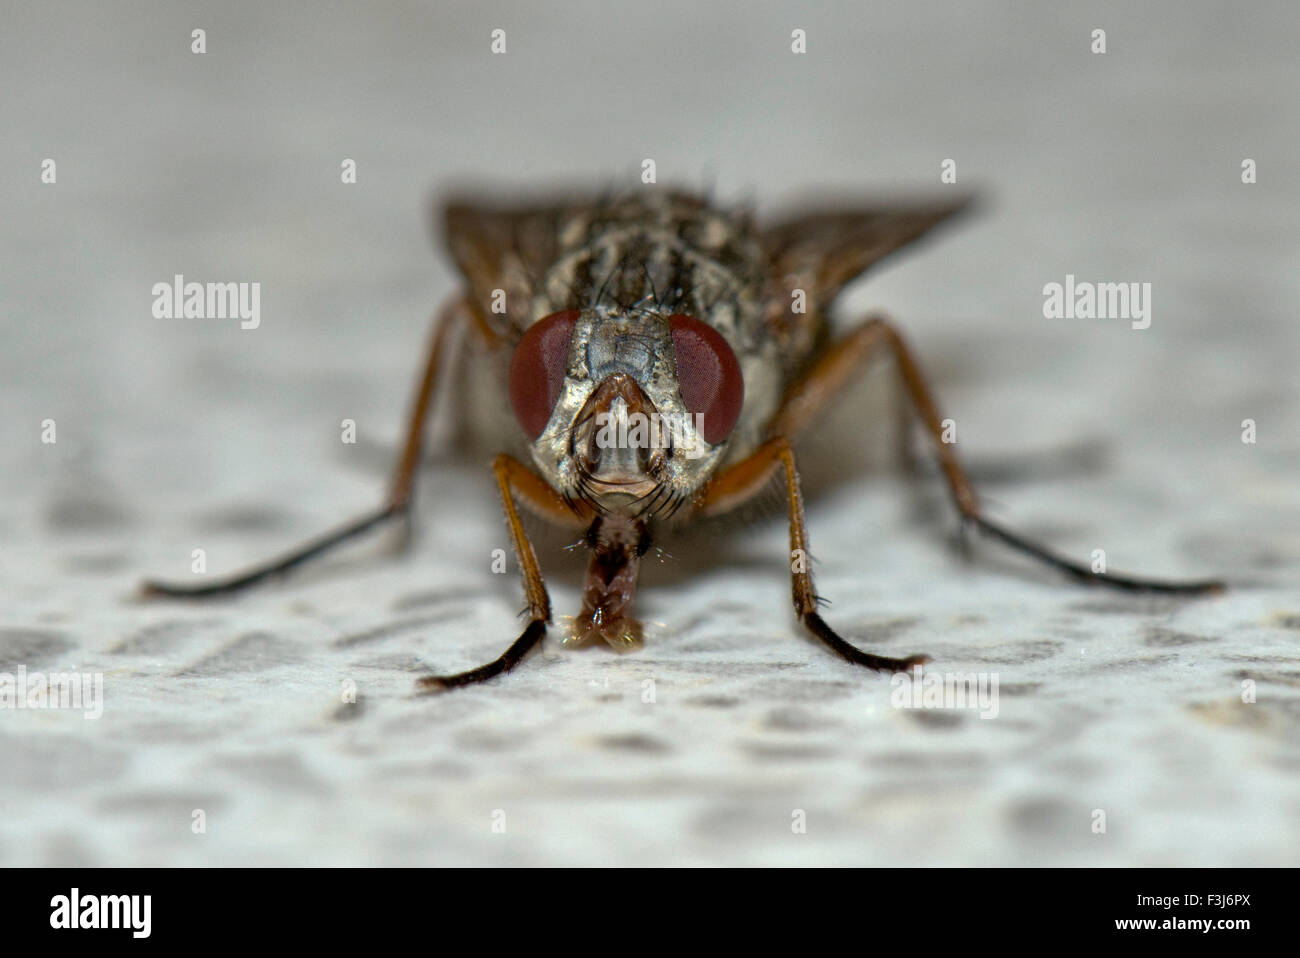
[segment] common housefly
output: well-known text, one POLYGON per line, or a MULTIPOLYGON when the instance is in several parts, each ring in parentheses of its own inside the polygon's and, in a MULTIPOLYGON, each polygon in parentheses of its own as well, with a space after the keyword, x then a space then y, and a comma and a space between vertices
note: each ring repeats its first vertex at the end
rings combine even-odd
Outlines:
POLYGON ((647 188, 634 194, 503 205, 469 198, 442 206, 443 236, 466 286, 438 315, 387 497, 379 508, 277 559, 223 580, 191 585, 146 582, 148 594, 193 597, 234 592, 300 565, 339 544, 392 521, 409 523, 428 410, 455 340, 464 381, 480 391, 483 400, 469 403, 475 428, 500 438, 492 468, 523 580, 529 623, 498 659, 466 672, 420 678, 421 690, 439 690, 483 681, 513 668, 542 638, 553 616, 540 565, 519 518, 519 505, 580 534, 590 554, 581 607, 566 642, 603 641, 620 650, 639 646, 642 632, 631 612, 640 563, 657 529, 729 512, 778 482, 787 507, 794 611, 814 636, 846 660, 876 670, 904 670, 929 660, 927 656, 887 657, 860 650, 836 633, 821 616, 808 561, 809 543, 793 442, 878 354, 892 358, 914 415, 927 433, 961 522, 1086 583, 1142 592, 1202 594, 1221 590, 1219 581, 1167 582, 1099 572, 1042 548, 987 518, 944 430, 935 401, 909 346, 889 318, 871 314, 840 337, 832 337, 829 316, 842 290, 876 263, 957 214, 967 201, 841 207, 814 211, 760 226, 749 211, 724 209, 690 193, 647 188))

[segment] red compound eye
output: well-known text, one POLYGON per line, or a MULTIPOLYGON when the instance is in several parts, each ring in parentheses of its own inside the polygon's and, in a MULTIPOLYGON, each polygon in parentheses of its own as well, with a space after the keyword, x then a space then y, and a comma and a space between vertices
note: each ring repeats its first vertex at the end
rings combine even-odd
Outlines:
POLYGON ((543 432, 556 404, 565 379, 571 338, 579 312, 575 309, 546 316, 528 328, 516 347, 511 360, 509 375, 510 400, 517 420, 530 439, 535 439, 543 432))
POLYGON ((700 320, 676 313, 669 318, 675 350, 678 382, 682 400, 690 413, 703 415, 702 435, 706 442, 714 444, 726 438, 735 426, 743 404, 744 384, 740 366, 730 346, 716 330, 700 320))

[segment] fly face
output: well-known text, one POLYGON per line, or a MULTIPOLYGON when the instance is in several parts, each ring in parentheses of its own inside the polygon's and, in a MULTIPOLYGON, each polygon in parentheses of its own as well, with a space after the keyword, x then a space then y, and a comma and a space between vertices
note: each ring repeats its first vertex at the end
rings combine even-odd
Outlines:
POLYGON ((629 309, 600 305, 593 308, 556 312, 531 325, 514 349, 509 368, 509 393, 516 420, 531 441, 530 454, 541 476, 569 503, 585 503, 602 516, 642 519, 671 515, 698 494, 720 463, 744 402, 745 384, 738 360, 727 341, 705 322, 683 314, 665 314, 652 308, 629 309))

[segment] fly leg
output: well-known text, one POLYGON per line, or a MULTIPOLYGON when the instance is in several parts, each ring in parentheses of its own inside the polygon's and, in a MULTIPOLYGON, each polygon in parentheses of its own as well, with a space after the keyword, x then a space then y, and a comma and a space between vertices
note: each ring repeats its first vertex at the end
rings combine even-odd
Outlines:
POLYGON ((435 392, 444 352, 451 333, 468 309, 466 302, 458 299, 448 304, 441 312, 436 321, 423 372, 408 419, 405 444, 395 467, 388 494, 380 507, 310 541, 289 553, 218 580, 196 584, 187 584, 147 581, 141 587, 145 596, 183 597, 204 597, 233 593, 294 569, 346 542, 396 519, 409 523, 414 486, 422 449, 427 414, 435 392))
POLYGON ((704 515, 725 512, 764 489, 776 470, 782 470, 789 513, 790 551, 794 610, 806 627, 829 648, 850 662, 878 671, 904 671, 930 660, 924 654, 898 658, 881 656, 858 649, 842 638, 828 625, 818 612, 819 600, 813 585, 810 553, 799 480, 794 454, 787 439, 782 435, 766 441, 749 456, 718 475, 705 487, 699 507, 704 515))
POLYGON ((521 522, 515 503, 516 497, 527 503, 539 513, 561 524, 572 525, 579 521, 577 513, 537 475, 513 457, 502 453, 495 458, 493 468, 517 560, 523 577, 529 622, 521 634, 499 658, 473 669, 449 675, 423 677, 417 681, 417 689, 423 692, 435 692, 485 681, 512 669, 542 639, 551 620, 550 601, 535 553, 521 522))
POLYGON ((1048 565, 1085 584, 1105 586, 1140 593, 1203 595, 1221 592, 1225 585, 1219 580, 1171 581, 1094 571, 1029 540, 984 516, 973 488, 957 458, 953 445, 943 440, 944 427, 931 392, 914 357, 898 330, 884 317, 872 316, 835 343, 811 371, 790 390, 769 431, 775 436, 793 436, 804 427, 851 378, 859 374, 863 366, 883 349, 893 357, 910 402, 933 441, 934 451, 962 521, 1018 551, 1048 565))

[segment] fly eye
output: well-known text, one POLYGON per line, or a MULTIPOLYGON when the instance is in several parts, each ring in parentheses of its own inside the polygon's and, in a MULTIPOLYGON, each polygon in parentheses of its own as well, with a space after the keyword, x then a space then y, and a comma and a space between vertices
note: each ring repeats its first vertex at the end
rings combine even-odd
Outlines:
POLYGON ((733 429, 741 411, 744 395, 744 383, 740 367, 734 353, 722 335, 702 321, 682 314, 674 314, 669 318, 676 357, 678 384, 682 400, 689 412, 702 416, 702 436, 707 443, 714 444, 726 438, 733 429))
POLYGON ((544 430, 558 399, 565 379, 571 338, 579 313, 576 309, 552 314, 538 321, 527 329, 515 349, 510 363, 509 378, 510 399, 517 421, 530 439, 536 439, 544 430))

